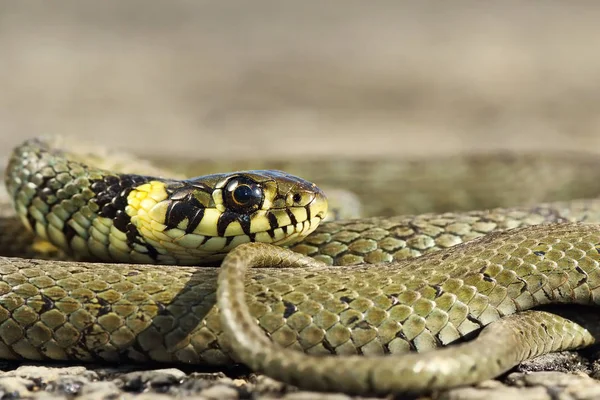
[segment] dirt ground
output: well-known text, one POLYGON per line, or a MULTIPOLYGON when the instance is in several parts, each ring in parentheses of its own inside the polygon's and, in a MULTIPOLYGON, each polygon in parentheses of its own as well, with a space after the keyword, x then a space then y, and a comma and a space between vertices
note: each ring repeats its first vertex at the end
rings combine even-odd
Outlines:
MULTIPOLYGON (((327 3, 311 0, 293 3, 276 1, 230 2, 133 0, 39 2, 25 0, 0 3, 0 161, 25 137, 55 135, 88 140, 108 146, 153 155, 253 158, 311 155, 318 156, 432 155, 486 149, 584 150, 600 154, 600 53, 593 42, 600 32, 600 3, 547 1, 429 2, 331 0, 327 3)), ((219 380, 221 388, 196 383, 193 376, 175 369, 142 376, 128 370, 119 374, 97 369, 68 369, 48 371, 8 365, 0 375, 0 392, 22 398, 46 396, 99 398, 121 396, 224 398, 250 397, 262 384, 219 380)), ((596 363, 576 359, 569 371, 584 369, 579 375, 514 374, 510 388, 498 382, 483 384, 483 388, 445 393, 441 398, 557 398, 593 398, 600 395, 600 384, 593 380, 596 363)), ((314 398, 314 394, 276 389, 273 393, 285 394, 289 399, 314 398)))

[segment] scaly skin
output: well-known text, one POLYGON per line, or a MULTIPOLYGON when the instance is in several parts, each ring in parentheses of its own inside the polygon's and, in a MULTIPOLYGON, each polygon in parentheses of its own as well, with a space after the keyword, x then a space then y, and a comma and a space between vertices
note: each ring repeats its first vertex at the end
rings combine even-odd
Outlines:
MULTIPOLYGON (((341 391, 354 394, 414 392, 471 384, 497 376, 524 360, 553 351, 574 349, 595 343, 594 336, 586 328, 552 313, 527 310, 544 305, 562 303, 600 305, 600 227, 593 225, 563 224, 548 226, 536 226, 495 233, 460 246, 426 255, 411 261, 356 267, 350 272, 339 269, 333 274, 313 259, 287 250, 256 243, 235 248, 223 261, 217 284, 217 297, 223 331, 230 337, 235 357, 253 369, 279 380, 311 390, 341 391), (245 273, 248 267, 278 266, 284 272, 290 267, 311 271, 313 277, 302 282, 306 296, 299 295, 294 280, 274 294, 282 299, 302 299, 285 308, 301 311, 316 298, 319 305, 312 313, 313 318, 327 320, 323 341, 324 347, 332 347, 339 357, 320 357, 316 354, 304 354, 285 344, 273 343, 258 325, 252 311, 253 298, 246 299, 245 273), (451 343, 482 328, 486 327, 475 341, 463 345, 425 353, 391 356, 377 356, 386 352, 397 353, 408 350, 411 343, 420 350, 451 343), (343 347, 349 342, 366 344, 360 349, 343 347)), ((597 323, 591 325, 597 336, 599 327, 597 323)), ((285 320, 280 317, 281 330, 285 329, 285 320)))
MULTIPOLYGON (((524 311, 537 305, 560 303, 596 304, 600 279, 598 268, 600 232, 596 226, 566 224, 527 228, 534 223, 575 221, 600 222, 600 204, 594 199, 517 208, 409 217, 377 218, 326 223, 292 249, 315 257, 310 259, 276 248, 240 247, 227 257, 217 290, 217 269, 119 264, 101 264, 0 258, 0 358, 160 361, 218 365, 232 363, 232 358, 275 377, 306 388, 357 393, 430 390, 475 382, 498 374, 526 358, 549 351, 577 348, 593 343, 597 327, 577 325, 559 315, 524 311), (422 355, 397 355, 412 350, 422 351, 468 338, 489 324, 490 331, 468 345, 422 355), (367 355, 396 354, 388 358, 309 359, 298 349, 310 354, 367 355), (388 262, 384 264, 354 266, 350 269, 325 266, 319 262, 337 265, 388 262), (461 243, 497 230, 513 229, 505 234, 492 234, 466 244, 461 243), (244 267, 259 265, 243 280, 244 267), (271 340, 290 351, 273 350, 271 340)), ((13 218, 0 219, 10 232, 0 229, 0 249, 10 242, 13 253, 20 254, 20 241, 15 244, 13 218)), ((585 169, 573 195, 589 190, 586 184, 593 181, 596 170, 585 169)), ((562 176, 575 176, 563 171, 562 176)))

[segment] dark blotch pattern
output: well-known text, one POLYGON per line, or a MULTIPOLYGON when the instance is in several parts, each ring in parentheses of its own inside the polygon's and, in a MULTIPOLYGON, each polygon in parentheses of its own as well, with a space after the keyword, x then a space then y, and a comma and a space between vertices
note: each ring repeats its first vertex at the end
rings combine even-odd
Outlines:
POLYGON ((112 219, 115 227, 126 234, 128 245, 133 248, 133 244, 138 244, 143 246, 147 249, 147 253, 151 258, 156 259, 158 255, 157 250, 149 244, 145 243, 136 227, 131 222, 130 218, 125 211, 128 196, 134 188, 155 179, 150 177, 130 174, 124 174, 122 175, 108 175, 98 180, 91 181, 91 188, 96 196, 93 201, 95 201, 99 208, 98 216, 112 219))
POLYGON ((225 231, 231 222, 235 221, 239 222, 244 233, 251 236, 250 230, 251 220, 250 215, 241 214, 227 210, 220 216, 217 226, 217 231, 218 235, 223 236, 225 235, 225 231))
POLYGON ((175 229, 183 220, 188 219, 188 224, 185 230, 185 232, 189 234, 195 230, 204 216, 204 212, 205 208, 194 195, 194 190, 198 190, 195 188, 187 185, 176 189, 167 188, 167 192, 169 193, 170 203, 167 209, 165 220, 166 229, 175 229))

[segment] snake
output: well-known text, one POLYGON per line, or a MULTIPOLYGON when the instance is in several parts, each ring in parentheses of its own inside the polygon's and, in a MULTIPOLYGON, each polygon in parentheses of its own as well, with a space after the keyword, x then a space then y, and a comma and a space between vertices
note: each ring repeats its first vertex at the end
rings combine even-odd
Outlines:
MULTIPOLYGON (((154 362, 220 366, 242 363, 254 370, 301 388, 357 394, 418 393, 473 384, 500 375, 526 359, 550 352, 582 348, 594 344, 600 333, 594 312, 584 307, 600 303, 600 201, 595 198, 594 185, 598 180, 596 157, 487 155, 450 160, 451 167, 432 167, 438 172, 470 175, 479 166, 480 189, 462 194, 454 181, 447 182, 455 196, 427 202, 416 187, 424 183, 411 177, 412 184, 379 184, 393 200, 386 206, 366 204, 377 216, 326 221, 328 198, 316 184, 280 170, 257 169, 180 179, 109 170, 87 162, 94 157, 78 155, 48 140, 31 138, 13 150, 4 174, 10 203, 0 206, 0 357, 9 360, 61 361, 154 362), (490 198, 490 187, 502 186, 515 205, 503 208, 478 200, 488 209, 440 212, 452 203, 471 208, 471 197, 490 198), (438 212, 399 216, 398 197, 406 191, 416 207, 431 207, 438 212), (40 252, 35 240, 49 243, 56 252, 40 252), (506 171, 526 171, 524 181, 506 171), (547 163, 559 168, 548 174, 547 163)), ((432 166, 418 162, 393 168, 377 161, 356 164, 362 173, 351 172, 350 190, 376 204, 369 171, 395 177, 399 169, 416 174, 432 166)), ((312 170, 322 174, 325 166, 312 161, 312 170)), ((346 169, 346 162, 336 162, 335 168, 346 169)))

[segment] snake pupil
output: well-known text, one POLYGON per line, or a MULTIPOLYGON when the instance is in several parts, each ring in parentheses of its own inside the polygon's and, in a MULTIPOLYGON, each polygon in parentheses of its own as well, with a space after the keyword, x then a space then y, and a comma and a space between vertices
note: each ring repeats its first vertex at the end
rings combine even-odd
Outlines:
POLYGON ((302 199, 302 195, 299 193, 295 193, 292 198, 294 203, 300 203, 300 202, 302 199))
POLYGON ((245 204, 252 200, 254 194, 251 188, 247 185, 241 185, 236 187, 233 193, 233 197, 236 202, 240 204, 245 204))

